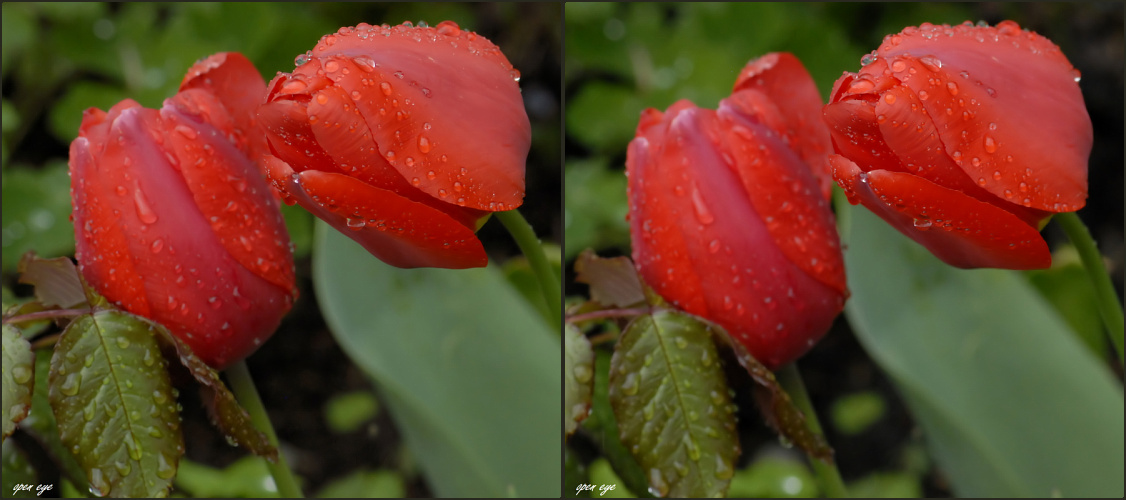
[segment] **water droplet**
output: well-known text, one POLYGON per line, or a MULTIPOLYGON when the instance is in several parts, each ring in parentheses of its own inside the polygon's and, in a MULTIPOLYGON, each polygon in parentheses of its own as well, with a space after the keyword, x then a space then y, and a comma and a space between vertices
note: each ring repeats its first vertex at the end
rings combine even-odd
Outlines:
POLYGON ((29 366, 21 364, 13 367, 11 373, 15 382, 19 384, 27 384, 31 379, 32 375, 32 371, 29 366))
POLYGON ((157 238, 159 239, 154 240, 150 248, 153 253, 160 253, 163 248, 164 244, 163 239, 157 238))
POLYGON ((715 467, 715 477, 720 480, 730 480, 733 476, 733 467, 717 453, 715 457, 716 462, 715 467))
POLYGON ((99 497, 103 496, 109 492, 110 487, 104 476, 103 471, 99 468, 94 467, 89 472, 89 478, 90 482, 89 489, 92 494, 99 497))
POLYGON ((81 385, 81 377, 79 373, 70 373, 60 386, 59 389, 62 394, 66 396, 73 396, 78 393, 81 385))
POLYGON ((328 61, 324 67, 325 71, 330 73, 338 71, 340 67, 339 63, 335 61, 328 61))
POLYGON ((93 420, 95 413, 95 407, 92 405, 87 405, 83 410, 83 417, 86 422, 89 422, 93 420))
POLYGON ((896 101, 896 96, 893 94, 889 92, 889 93, 884 94, 884 101, 888 104, 894 104, 896 101))
POLYGON ((946 87, 950 94, 953 95, 957 95, 958 93, 958 88, 957 84, 951 81, 946 83, 946 87))
POLYGON ((914 219, 913 223, 914 227, 920 230, 927 230, 931 227, 933 223, 928 219, 914 219))
POLYGON ((712 240, 709 244, 708 249, 709 253, 716 254, 720 248, 720 242, 717 240, 712 240))
POLYGON ((1002 175, 1000 171, 995 171, 992 176, 994 180, 1000 180, 1002 176, 1002 175))
POLYGON ((318 93, 315 99, 318 104, 325 105, 327 102, 328 98, 326 94, 322 93, 318 93))
POLYGON ((142 450, 132 433, 127 433, 124 438, 124 442, 126 446, 129 456, 134 460, 138 461, 142 459, 142 450))
POLYGON ((157 453, 158 461, 157 476, 163 479, 170 479, 175 475, 176 469, 168 460, 163 453, 157 453))
POLYGON ((167 397, 164 393, 159 390, 154 390, 153 395, 153 399, 155 403, 159 404, 163 404, 167 401, 167 397))
POLYGON ((190 140, 195 140, 198 135, 196 131, 189 127, 185 125, 177 125, 173 129, 182 135, 186 138, 190 140))
POLYGON ((120 476, 124 477, 129 475, 131 472, 131 464, 127 461, 115 461, 114 465, 120 476))
POLYGON ((130 346, 130 342, 127 338, 123 337, 118 337, 117 336, 116 341, 117 346, 121 349, 126 349, 130 346))
POLYGON ((906 68, 906 64, 904 61, 897 59, 891 64, 891 69, 896 72, 903 72, 906 68))
POLYGON ((429 152, 431 148, 430 142, 427 138, 423 136, 419 136, 418 141, 418 148, 421 153, 425 154, 429 152))
POLYGON ((935 57, 931 56, 925 56, 918 59, 924 66, 924 67, 933 72, 938 72, 942 68, 942 64, 941 60, 935 57))
POLYGON ((390 96, 392 92, 392 88, 389 82, 381 82, 379 86, 380 88, 382 93, 386 96, 390 96))
POLYGON ((148 201, 142 190, 136 189, 134 193, 134 198, 135 206, 139 219, 145 224, 152 224, 157 222, 158 218, 148 201))
POLYGON ((698 221, 702 224, 708 225, 714 222, 714 218, 704 200, 699 190, 693 185, 692 196, 692 200, 694 211, 698 221))
POLYGON ((628 373, 620 388, 624 394, 631 396, 637 394, 639 387, 639 382, 637 373, 628 373))
POLYGON ((995 153, 997 149, 997 145, 996 142, 992 136, 986 133, 983 140, 985 151, 988 153, 995 153))
POLYGON ((663 497, 668 494, 669 488, 668 484, 665 481, 660 470, 656 468, 651 468, 649 471, 649 486, 648 490, 654 497, 663 497))

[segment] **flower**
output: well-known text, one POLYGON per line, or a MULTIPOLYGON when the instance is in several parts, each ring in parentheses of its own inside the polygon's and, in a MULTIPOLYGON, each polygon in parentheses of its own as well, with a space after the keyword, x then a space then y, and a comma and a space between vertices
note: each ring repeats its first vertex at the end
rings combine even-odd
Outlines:
POLYGON ((860 73, 846 73, 837 81, 824 112, 838 156, 832 156, 833 174, 853 204, 861 203, 950 265, 964 268, 987 267, 1030 269, 1050 267, 1051 256, 1038 230, 1052 213, 1082 209, 1087 195, 1087 161, 1092 145, 1092 127, 1078 84, 1079 75, 1054 43, 1007 20, 993 27, 968 23, 954 27, 923 24, 886 37, 877 51, 863 58, 860 73))
POLYGON ((393 266, 461 268, 486 266, 488 257, 474 233, 491 212, 509 210, 521 205, 524 193, 524 166, 530 145, 530 126, 517 81, 520 76, 496 46, 484 38, 447 20, 435 27, 403 25, 393 27, 362 24, 324 36, 311 52, 297 56, 293 73, 281 73, 269 83, 266 102, 257 113, 266 130, 271 152, 265 162, 271 180, 290 204, 297 203, 365 247, 372 254, 393 266))
MULTIPOLYGON (((259 170, 240 147, 252 148, 253 139, 248 119, 224 105, 236 97, 222 92, 214 94, 204 88, 187 88, 165 102, 161 110, 147 109, 127 98, 106 112, 93 107, 85 112, 79 135, 70 146, 70 170, 77 259, 87 281, 103 296, 124 309, 160 323, 189 345, 202 360, 220 369, 249 355, 274 332, 295 297, 294 267, 288 236, 276 202, 259 170)), ((259 95, 264 95, 264 82, 242 56, 235 54, 204 60, 193 68, 206 81, 257 81, 259 95), (254 75, 237 75, 250 69, 254 75)), ((250 96, 255 90, 239 87, 250 96)))
MULTIPOLYGON (((627 152, 629 216, 635 264, 642 278, 661 296, 683 310, 720 324, 760 362, 773 369, 802 355, 826 332, 848 296, 839 241, 831 212, 815 176, 801 154, 787 146, 788 123, 798 123, 780 110, 803 107, 797 102, 773 101, 758 89, 747 88, 720 102, 718 111, 697 108, 691 102, 680 100, 663 113, 652 108, 643 112, 636 135, 627 152)), ((777 78, 767 67, 765 78, 777 78)), ((794 86, 805 83, 795 75, 794 86)))

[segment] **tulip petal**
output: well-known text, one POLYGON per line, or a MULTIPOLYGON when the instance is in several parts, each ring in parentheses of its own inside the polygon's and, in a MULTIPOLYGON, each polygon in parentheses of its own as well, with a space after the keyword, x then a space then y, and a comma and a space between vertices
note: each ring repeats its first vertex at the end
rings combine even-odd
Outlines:
POLYGON ((948 264, 962 268, 991 267, 1013 269, 1038 269, 1050 267, 1051 258, 1047 245, 1036 229, 1026 224, 1014 215, 992 205, 910 174, 883 170, 864 172, 854 163, 839 155, 831 155, 830 161, 834 168, 834 175, 854 205, 859 202, 948 264))
POLYGON ((983 202, 995 205, 1015 215, 1030 226, 1035 226, 1050 214, 1043 211, 1024 207, 1010 202, 1013 198, 999 198, 985 189, 986 177, 980 177, 975 181, 970 179, 962 168, 958 167, 948 155, 933 121, 917 95, 908 87, 901 85, 887 90, 883 93, 884 98, 877 101, 875 110, 880 131, 889 149, 897 156, 908 171, 946 188, 961 192, 983 202))
POLYGON ((935 120, 949 155, 960 159, 959 166, 974 180, 985 179, 984 188, 1000 198, 1008 191, 1010 200, 1025 206, 1048 211, 1074 211, 1084 206, 1087 192, 1087 162, 1093 139, 1092 125, 1075 79, 1077 74, 1056 46, 1036 33, 1022 32, 1015 23, 1005 21, 996 27, 949 26, 922 26, 912 32, 891 36, 880 48, 881 55, 890 60, 894 76, 920 95, 923 91, 930 97, 922 102, 935 120))
POLYGON ((270 150, 273 155, 290 159, 292 168, 299 172, 306 170, 337 171, 333 161, 317 142, 308 120, 307 103, 295 100, 285 99, 267 103, 258 109, 258 117, 267 133, 270 150))
POLYGON ((476 229, 476 224, 487 212, 459 206, 456 202, 464 204, 466 188, 459 182, 454 182, 452 190, 438 189, 438 199, 418 190, 423 178, 415 177, 408 181, 384 159, 377 149, 368 126, 358 109, 342 88, 334 86, 318 91, 307 107, 308 114, 319 118, 310 127, 318 143, 334 161, 337 171, 360 180, 372 186, 399 194, 413 201, 430 206, 449 215, 470 229, 476 229))
POLYGON ((256 109, 264 101, 266 86, 260 73, 246 57, 236 52, 222 52, 203 59, 192 66, 181 83, 180 90, 195 89, 203 89, 218 99, 231 115, 236 125, 232 131, 239 148, 249 157, 254 160, 267 152, 265 140, 261 133, 253 132, 257 126, 256 109))
POLYGON ((386 113, 363 112, 383 156, 408 179, 419 178, 421 190, 437 197, 441 189, 451 193, 456 182, 464 185, 464 202, 455 204, 490 211, 508 210, 521 205, 524 193, 524 165, 530 145, 530 127, 512 67, 492 43, 468 31, 432 28, 397 27, 384 30, 378 27, 325 36, 312 51, 314 57, 328 58, 323 67, 330 78, 350 94, 357 91, 363 100, 371 100, 367 107, 386 113), (347 58, 355 62, 351 67, 343 63, 347 58))
POLYGON ((201 117, 186 114, 176 103, 192 91, 185 91, 167 100, 160 113, 168 147, 176 152, 179 169, 197 207, 222 245, 238 263, 251 272, 287 291, 295 288, 295 278, 287 230, 278 207, 256 165, 219 132, 201 117))
POLYGON ((851 159, 864 171, 879 169, 898 171, 909 171, 899 160, 882 138, 875 109, 875 103, 867 100, 855 99, 848 99, 826 105, 823 111, 825 120, 829 127, 834 147, 838 153, 851 159))
POLYGON ((635 260, 644 280, 660 294, 687 311, 717 321, 766 365, 775 367, 804 353, 828 328, 844 301, 840 293, 795 267, 775 242, 747 195, 742 182, 724 160, 718 141, 721 134, 715 112, 691 108, 675 113, 666 113, 667 133, 662 133, 661 127, 651 127, 631 143, 627 163, 630 175, 631 224, 635 260))
POLYGON ((285 162, 268 155, 265 160, 273 180, 287 184, 286 190, 292 194, 303 207, 361 245, 382 261, 400 268, 435 267, 456 269, 487 266, 487 256, 480 242, 472 231, 442 212, 422 204, 411 201, 392 192, 377 188, 345 175, 309 170, 296 175, 285 162))
POLYGON ((817 180, 801 158, 785 145, 782 138, 765 127, 729 110, 729 99, 723 99, 719 106, 720 127, 727 150, 720 155, 729 168, 733 169, 753 206, 766 224, 766 228, 773 240, 793 265, 844 295, 848 294, 841 251, 832 213, 827 202, 818 189, 817 180))
POLYGON ((743 68, 734 86, 734 94, 741 90, 754 89, 763 93, 779 108, 788 128, 784 130, 775 129, 786 137, 786 142, 814 172, 825 199, 829 199, 833 182, 829 171, 828 156, 832 151, 831 140, 822 120, 822 99, 810 74, 793 54, 784 52, 768 54, 751 61, 743 68))

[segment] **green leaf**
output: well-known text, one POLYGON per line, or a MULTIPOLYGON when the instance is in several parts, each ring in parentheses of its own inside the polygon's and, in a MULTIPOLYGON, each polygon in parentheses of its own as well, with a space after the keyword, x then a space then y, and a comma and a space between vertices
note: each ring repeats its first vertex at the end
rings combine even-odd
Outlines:
MULTIPOLYGON (((593 434, 593 441, 601 445, 603 455, 611 466, 616 477, 620 477, 621 483, 639 496, 650 497, 646 473, 628 449, 622 444, 618 424, 609 399, 609 376, 612 357, 609 352, 600 349, 595 351, 595 372, 591 415, 583 422, 582 427, 593 434)), ((591 467, 592 481, 594 472, 593 463, 591 467)))
POLYGON ((357 391, 333 396, 326 404, 325 411, 325 417, 329 428, 334 432, 341 434, 351 433, 359 429, 366 423, 375 418, 379 410, 378 402, 374 395, 367 391, 357 391))
POLYGON ((564 436, 570 436, 590 413, 594 371, 594 352, 588 339, 573 324, 565 324, 565 354, 563 371, 564 383, 564 395, 563 416, 565 424, 564 436))
POLYGON ((892 378, 924 432, 937 463, 958 496, 1085 496, 1118 497, 1123 496, 1124 441, 1123 396, 1121 383, 1075 337, 1066 324, 1017 272, 998 270, 959 270, 946 265, 863 208, 849 206, 838 197, 837 211, 841 221, 852 298, 845 307, 849 322, 869 354, 892 378))
POLYGON ((5 439, 2 444, 2 458, 0 458, 0 466, 2 466, 2 483, 0 487, 4 497, 14 497, 35 498, 42 490, 37 492, 38 482, 36 472, 24 453, 14 442, 5 439), (18 492, 17 485, 22 485, 18 492), (31 490, 23 489, 29 486, 31 490))
POLYGON ((35 368, 34 363, 35 357, 27 340, 23 339, 19 330, 14 326, 6 324, 2 328, 2 363, 3 367, 2 384, 2 420, 4 441, 15 429, 17 424, 27 416, 31 407, 35 368))
POLYGON ((42 259, 33 253, 29 253, 24 256, 19 265, 20 277, 18 282, 35 286, 35 295, 44 306, 57 306, 63 308, 69 308, 86 302, 86 295, 78 270, 69 257, 60 257, 52 259, 42 259))
POLYGON ((920 478, 914 474, 906 472, 878 472, 852 482, 848 486, 849 494, 857 498, 922 498, 923 494, 920 478))
POLYGON ((403 479, 397 472, 386 470, 369 471, 365 470, 358 470, 342 478, 334 480, 319 491, 317 498, 401 498, 405 496, 406 491, 403 479))
POLYGON ((732 498, 808 498, 817 497, 819 492, 816 481, 805 464, 797 460, 772 456, 765 456, 753 462, 748 468, 737 471, 732 479, 728 495, 732 498))
POLYGON ((688 314, 664 310, 637 318, 626 328, 616 346, 610 369, 610 399, 621 433, 623 444, 629 448, 648 477, 650 491, 659 496, 686 497, 712 497, 726 493, 739 452, 738 437, 735 431, 734 406, 731 402, 726 381, 709 328, 688 314))
MULTIPOLYGON (((604 458, 599 458, 590 464, 589 469, 590 480, 588 485, 593 485, 595 489, 585 491, 583 496, 594 498, 634 498, 637 496, 627 488, 618 476, 609 462, 604 458)), ((569 491, 566 496, 574 496, 574 491, 569 491)))
POLYGON ((885 415, 886 404, 881 395, 875 391, 866 391, 839 397, 833 404, 830 411, 834 427, 844 435, 854 435, 865 431, 885 415))
POLYGON ((1053 264, 1050 269, 1031 271, 1027 273, 1028 279, 1048 302, 1050 302, 1078 336, 1097 358, 1105 356, 1108 344, 1091 281, 1086 271, 1079 260, 1078 252, 1070 246, 1053 253, 1053 264))
POLYGON ((93 314, 80 316, 70 323, 58 341, 51 362, 49 399, 56 418, 62 443, 70 448, 85 471, 91 490, 101 495, 154 497, 166 495, 184 449, 175 392, 150 323, 130 314, 117 311, 101 311, 93 314))
POLYGON ((56 257, 72 253, 74 248, 74 237, 73 226, 68 220, 71 212, 70 183, 67 164, 62 161, 50 162, 44 169, 9 168, 3 171, 2 202, 2 261, 4 271, 14 270, 22 255, 29 250, 35 250, 42 257, 56 257))
POLYGON ((629 244, 629 226, 626 220, 627 211, 626 198, 626 178, 622 171, 608 171, 603 160, 590 160, 579 162, 568 162, 564 176, 565 192, 564 222, 566 233, 564 244, 564 258, 570 259, 586 248, 598 249, 629 244))
POLYGON ((496 268, 460 270, 428 269, 399 270, 383 264, 354 242, 318 220, 313 260, 314 285, 329 327, 347 354, 376 381, 381 397, 425 472, 433 491, 439 496, 558 496, 561 469, 559 423, 561 347, 558 336, 506 282, 496 268))
POLYGON ((129 96, 126 91, 119 87, 95 82, 79 81, 67 87, 66 93, 56 102, 49 112, 49 123, 50 129, 60 141, 68 143, 77 138, 84 112, 91 107, 107 111, 116 104, 129 96))
POLYGON ((177 493, 186 493, 194 497, 205 498, 270 498, 278 496, 277 488, 265 462, 254 456, 247 456, 239 459, 225 468, 220 469, 201 464, 185 458, 181 458, 175 482, 177 493))
POLYGON ((21 431, 25 432, 35 438, 48 453, 53 460, 62 469, 63 477, 86 484, 86 474, 69 449, 62 444, 59 438, 58 426, 49 401, 49 379, 51 351, 46 349, 36 350, 36 364, 35 385, 30 414, 21 424, 21 431))
POLYGON ((589 285, 591 298, 608 307, 626 307, 637 304, 645 300, 645 296, 640 279, 632 261, 628 257, 599 258, 591 249, 586 249, 580 255, 574 265, 577 276, 575 280, 589 285))
MULTIPOLYGON (((520 255, 506 260, 502 267, 506 279, 540 314, 550 325, 553 315, 549 310, 543 296, 543 291, 538 279, 525 256, 520 255)), ((543 253, 557 280, 560 279, 562 265, 561 260, 561 250, 559 246, 551 243, 542 243, 543 253)))
POLYGON ((294 247, 294 259, 302 258, 308 255, 312 247, 313 229, 313 223, 314 217, 307 211, 299 206, 295 205, 291 206, 281 202, 281 210, 287 229, 289 235, 294 247))

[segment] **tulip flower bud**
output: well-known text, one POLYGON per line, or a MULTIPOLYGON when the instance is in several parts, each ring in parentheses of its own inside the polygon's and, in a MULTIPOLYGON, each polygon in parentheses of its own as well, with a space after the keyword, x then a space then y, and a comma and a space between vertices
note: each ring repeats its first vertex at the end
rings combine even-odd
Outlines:
POLYGON ((288 203, 297 203, 364 246, 372 254, 393 266, 462 268, 486 266, 487 257, 474 232, 491 212, 515 209, 522 203, 524 192, 524 165, 530 145, 530 126, 517 82, 519 74, 495 45, 447 20, 435 27, 357 25, 323 37, 312 51, 297 57, 293 73, 280 73, 268 86, 268 98, 257 114, 267 131, 272 156, 265 160, 269 175, 288 203))
POLYGON ((1092 126, 1078 85, 1079 75, 1056 45, 1040 35, 1024 30, 1010 20, 993 27, 968 23, 953 27, 924 24, 887 37, 876 52, 863 58, 860 73, 846 73, 837 81, 824 112, 837 154, 831 160, 835 177, 853 204, 861 203, 950 265, 964 268, 987 267, 1030 269, 1050 267, 1051 256, 1038 230, 1051 214, 1082 209, 1087 195, 1087 161, 1093 141, 1092 126))
MULTIPOLYGON (((270 337, 291 305, 295 294, 294 268, 288 235, 273 195, 257 167, 238 146, 251 136, 237 126, 244 119, 230 113, 220 98, 201 88, 190 88, 165 101, 162 110, 147 109, 128 99, 105 112, 95 108, 87 109, 78 136, 70 147, 70 168, 77 260, 87 281, 101 294, 121 308, 156 321, 186 342, 201 359, 219 369, 248 356, 270 337)), ((217 80, 227 73, 244 71, 237 63, 231 66, 219 65, 205 71, 217 80)))
POLYGON ((642 278, 660 295, 684 310, 719 324, 761 362, 773 369, 804 354, 829 328, 848 295, 841 252, 832 214, 811 167, 786 143, 787 123, 798 123, 778 110, 802 108, 799 103, 773 101, 757 89, 744 89, 721 101, 718 111, 698 108, 688 101, 680 101, 663 113, 650 108, 644 112, 627 155, 629 212, 634 261, 642 278))

